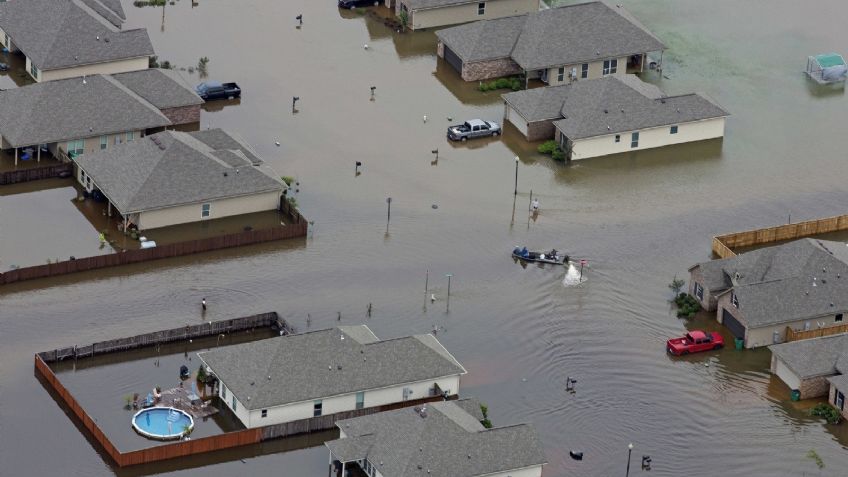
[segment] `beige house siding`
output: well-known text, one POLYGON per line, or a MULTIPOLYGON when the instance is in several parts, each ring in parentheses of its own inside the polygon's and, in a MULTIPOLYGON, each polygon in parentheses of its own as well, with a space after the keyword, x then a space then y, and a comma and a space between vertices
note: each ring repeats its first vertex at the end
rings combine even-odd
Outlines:
POLYGON ((108 62, 54 70, 43 71, 40 79, 36 80, 40 82, 99 74, 113 74, 136 71, 140 70, 147 69, 149 65, 149 60, 147 56, 143 57, 108 62))
POLYGON ((142 230, 169 226, 178 224, 194 222, 250 213, 278 209, 282 188, 278 191, 252 195, 211 201, 211 215, 207 218, 201 218, 202 203, 198 203, 143 212, 140 213, 138 228, 142 230))
MULTIPOLYGON (((638 147, 631 147, 631 139, 633 131, 617 133, 620 137, 620 142, 615 142, 615 134, 606 135, 577 140, 573 142, 572 160, 577 160, 613 154, 654 148, 683 143, 723 137, 725 126, 725 118, 714 118, 701 121, 675 124, 679 127, 677 134, 670 134, 670 125, 647 129, 639 131, 638 147)), ((558 142, 562 141, 562 134, 558 130, 555 137, 558 142)))
POLYGON ((715 311, 717 306, 717 299, 714 293, 714 291, 705 286, 705 281, 701 270, 699 266, 697 266, 691 270, 688 286, 688 293, 697 299, 702 307, 707 311, 715 311), (703 289, 703 299, 699 299, 695 294, 695 285, 696 283, 700 284, 703 289))
POLYGON ((487 19, 493 19, 533 12, 539 10, 539 0, 489 0, 484 2, 475 2, 451 6, 421 10, 413 10, 408 8, 410 19, 409 25, 412 30, 436 27, 487 19), (478 14, 478 3, 485 3, 484 15, 478 14))
POLYGON ((542 465, 535 466, 521 469, 495 473, 486 475, 486 477, 541 477, 542 473, 542 465))
MULTIPOLYGON (((588 74, 588 78, 581 78, 582 64, 563 65, 563 81, 559 80, 559 67, 553 67, 548 70, 548 85, 552 86, 560 84, 569 83, 569 75, 573 67, 576 71, 576 75, 577 81, 591 79, 595 79, 604 77, 603 72, 603 64, 605 59, 589 62, 588 74)), ((619 57, 617 65, 616 72, 611 75, 618 76, 622 76, 626 74, 627 64, 628 57, 619 57)))
POLYGON ((10 37, 8 42, 6 39, 6 34, 4 30, 0 29, 0 43, 3 47, 7 48, 13 53, 18 51, 18 49, 11 40, 10 37))

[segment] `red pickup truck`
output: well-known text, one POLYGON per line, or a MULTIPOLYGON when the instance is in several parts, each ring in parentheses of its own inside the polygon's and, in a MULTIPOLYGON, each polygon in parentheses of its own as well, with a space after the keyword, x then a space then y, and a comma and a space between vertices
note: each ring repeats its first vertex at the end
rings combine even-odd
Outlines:
POLYGON ((706 332, 698 330, 687 333, 684 337, 678 338, 672 338, 667 341, 667 350, 670 354, 679 356, 691 353, 720 349, 724 346, 723 337, 717 332, 706 332))

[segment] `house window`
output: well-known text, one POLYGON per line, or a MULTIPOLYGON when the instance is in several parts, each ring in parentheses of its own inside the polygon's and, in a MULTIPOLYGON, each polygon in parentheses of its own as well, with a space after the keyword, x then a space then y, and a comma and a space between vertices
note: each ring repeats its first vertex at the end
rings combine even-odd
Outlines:
POLYGON ((615 142, 618 143, 620 142, 620 135, 615 135, 615 142))
POLYGON ((678 132, 678 126, 676 125, 670 127, 670 134, 677 134, 678 132))
POLYGON ((30 72, 33 77, 33 78, 38 79, 39 75, 39 69, 33 64, 31 64, 31 67, 30 72))
POLYGON ((834 403, 840 410, 844 410, 844 405, 845 397, 843 393, 837 390, 836 389, 834 399, 834 403))
POLYGON ((694 293, 696 297, 700 300, 703 300, 703 288, 700 284, 696 282, 694 285, 694 293))
POLYGON ((588 78, 589 68, 589 63, 585 63, 581 65, 581 78, 585 79, 588 78))
POLYGON ((362 392, 357 392, 356 395, 356 409, 363 409, 364 407, 364 391, 362 392))
POLYGON ((564 81, 565 73, 565 69, 564 67, 560 67, 558 70, 557 78, 558 82, 562 82, 564 81))
POLYGON ((66 146, 68 154, 74 156, 80 155, 84 153, 84 140, 80 139, 81 140, 69 141, 66 146))
POLYGON ((117 133, 114 137, 114 144, 117 145, 121 143, 121 136, 118 134, 117 133))
POLYGON ((734 307, 738 309, 739 308, 739 304, 738 299, 734 292, 731 292, 731 302, 734 307))
POLYGON ((835 315, 835 322, 842 322, 843 320, 843 314, 841 313, 835 315))
POLYGON ((102 150, 106 149, 107 145, 107 135, 106 137, 105 135, 100 137, 100 149, 102 150))
POLYGON ((211 213, 211 203, 205 203, 202 206, 201 218, 206 218, 210 217, 211 213))
POLYGON ((226 399, 226 386, 225 388, 222 384, 221 389, 221 397, 222 399, 226 399))
POLYGON ((617 72, 617 59, 610 60, 605 60, 603 63, 603 76, 614 74, 617 72))
POLYGON ((631 148, 635 148, 638 147, 639 143, 639 132, 633 132, 631 136, 631 148))
POLYGON ((262 411, 261 409, 261 417, 263 418, 267 418, 267 409, 263 409, 262 411))
POLYGON ((130 131, 126 133, 126 141, 129 142, 133 141, 134 139, 134 133, 131 131, 130 131))
POLYGON ((237 401, 235 396, 233 394, 232 399, 232 408, 233 412, 236 412, 237 410, 237 401))
POLYGON ((313 406, 313 417, 317 417, 322 415, 322 406, 323 408, 322 400, 315 400, 313 406))
POLYGON ((485 13, 486 2, 479 2, 478 5, 478 15, 484 15, 485 13))

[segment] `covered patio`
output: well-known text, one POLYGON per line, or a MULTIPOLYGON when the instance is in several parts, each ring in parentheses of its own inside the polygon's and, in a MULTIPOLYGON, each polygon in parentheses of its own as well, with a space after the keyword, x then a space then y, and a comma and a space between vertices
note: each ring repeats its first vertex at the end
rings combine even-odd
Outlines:
POLYGON ((0 172, 14 171, 19 170, 30 169, 61 164, 63 161, 54 155, 45 144, 40 146, 29 146, 25 147, 4 149, 0 154, 0 172))

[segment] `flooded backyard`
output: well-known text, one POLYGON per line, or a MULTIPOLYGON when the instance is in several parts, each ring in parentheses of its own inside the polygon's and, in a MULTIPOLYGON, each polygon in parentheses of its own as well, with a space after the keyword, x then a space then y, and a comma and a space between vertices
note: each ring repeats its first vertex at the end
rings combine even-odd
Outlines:
MULTIPOLYGON (((328 455, 318 435, 135 468, 118 469, 85 436, 33 375, 34 352, 272 310, 303 331, 337 325, 367 323, 381 339, 439 329, 438 338, 468 370, 461 393, 485 401, 495 426, 529 421, 537 427, 549 460, 545 476, 624 475, 628 443, 634 443, 635 476, 642 454, 653 457, 652 476, 713 476, 718 468, 751 475, 843 475, 848 459, 848 424, 829 427, 789 400, 789 389, 768 373, 770 352, 731 350, 676 360, 664 354, 665 339, 695 328, 718 329, 708 316, 679 320, 670 306, 668 283, 694 263, 709 259, 712 235, 796 221, 841 214, 848 199, 844 127, 848 114, 845 92, 811 86, 801 73, 808 55, 847 48, 846 2, 821 0, 814 16, 803 1, 620 0, 668 46, 663 77, 645 76, 671 94, 704 91, 730 111, 725 139, 560 164, 538 154, 513 127, 498 139, 451 145, 445 139, 446 118, 503 120, 503 105, 498 93, 481 93, 436 59, 434 33, 396 34, 369 15, 337 10, 332 0, 243 1, 180 0, 163 8, 138 8, 123 0, 129 27, 147 26, 159 58, 188 68, 207 55, 210 79, 238 82, 245 93, 237 104, 207 105, 199 127, 228 127, 243 136, 278 173, 299 180, 298 208, 315 225, 305 239, 4 286, 0 295, 0 475, 247 475, 326 476, 328 455), (516 265, 509 255, 515 245, 560 250, 587 262, 583 284, 563 286, 566 269, 516 265), (535 220, 527 213, 531 190, 542 206, 535 220), (568 376, 578 379, 575 394, 564 391, 568 376), (823 459, 823 470, 805 455, 812 449, 823 459), (516 155, 519 159, 517 197, 513 195, 516 155), (586 453, 582 462, 569 459, 571 449, 586 453), (210 310, 201 318, 199 302, 206 296, 210 310), (435 303, 424 295, 427 275, 435 303), (452 274, 449 312, 446 274, 452 274), (388 228, 386 199, 392 197, 388 228)), ((57 237, 93 255, 98 253, 97 229, 74 206, 75 189, 64 181, 0 187, 0 269, 24 259, 43 263, 57 237)), ((116 362, 106 376, 80 373, 74 391, 100 387, 117 398, 112 416, 131 433, 121 399, 137 376, 116 362)), ((185 70, 184 76, 192 85, 201 79, 185 70)), ((0 78, 0 88, 13 87, 8 76, 0 78)), ((178 352, 164 380, 184 356, 178 352)))

